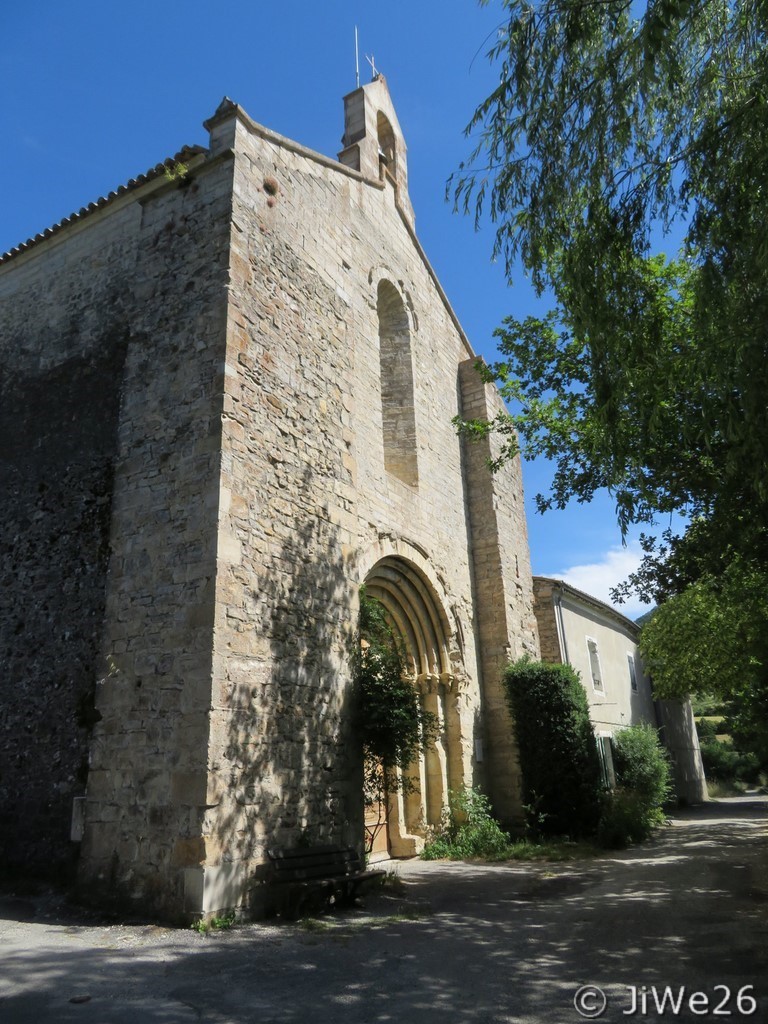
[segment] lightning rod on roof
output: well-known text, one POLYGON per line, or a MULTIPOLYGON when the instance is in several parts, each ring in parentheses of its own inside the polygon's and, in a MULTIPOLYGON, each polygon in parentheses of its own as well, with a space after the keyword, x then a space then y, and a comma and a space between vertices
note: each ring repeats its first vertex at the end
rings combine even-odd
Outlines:
POLYGON ((359 27, 355 26, 355 60, 356 82, 356 88, 360 88, 359 62, 358 41, 358 28, 359 27))

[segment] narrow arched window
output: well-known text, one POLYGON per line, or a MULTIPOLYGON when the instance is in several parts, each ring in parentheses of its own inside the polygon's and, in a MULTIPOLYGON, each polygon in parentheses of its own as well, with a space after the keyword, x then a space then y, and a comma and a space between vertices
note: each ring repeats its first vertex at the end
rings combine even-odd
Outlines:
POLYGON ((409 323, 403 301, 397 289, 388 281, 382 280, 378 285, 377 307, 379 326, 381 391, 384 459, 385 469, 404 483, 414 487, 418 486, 416 434, 412 361, 409 323))
POLYGON ((385 115, 380 110, 377 114, 377 130, 379 153, 380 158, 383 158, 390 176, 396 181, 397 178, 395 138, 393 129, 391 124, 385 115))

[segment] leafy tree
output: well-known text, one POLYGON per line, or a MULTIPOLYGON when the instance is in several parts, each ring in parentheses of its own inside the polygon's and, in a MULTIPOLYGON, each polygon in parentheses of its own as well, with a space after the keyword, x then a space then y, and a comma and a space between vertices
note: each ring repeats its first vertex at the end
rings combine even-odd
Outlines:
POLYGON ((662 698, 684 697, 691 693, 710 694, 725 698, 729 731, 738 739, 739 749, 755 754, 760 764, 768 766, 768 725, 765 710, 768 705, 768 575, 736 558, 717 576, 703 576, 680 593, 669 598, 642 627, 639 647, 654 680, 655 692, 662 698))
POLYGON ((725 696, 756 685, 768 667, 768 641, 765 635, 765 622, 768 615, 768 592, 763 574, 749 570, 736 560, 717 578, 703 577, 661 605, 642 628, 639 643, 641 653, 653 677, 656 694, 664 698, 686 697, 694 691, 725 696))
POLYGON ((408 677, 406 657, 402 640, 393 629, 380 602, 368 596, 363 586, 360 593, 359 640, 355 654, 355 675, 359 704, 358 730, 362 740, 364 760, 364 796, 368 804, 376 803, 400 788, 408 789, 410 780, 405 773, 434 734, 437 723, 434 715, 422 709, 417 691, 408 677))
POLYGON ((602 486, 614 495, 621 529, 678 510, 698 523, 694 538, 669 535, 660 549, 646 539, 648 559, 636 583, 663 598, 738 555, 767 567, 768 487, 764 442, 768 434, 768 233, 764 228, 768 179, 768 49, 765 35, 768 7, 757 0, 647 0, 638 4, 623 0, 501 0, 506 22, 489 54, 500 70, 500 84, 477 110, 468 130, 480 134, 476 149, 453 182, 457 202, 480 213, 486 204, 497 225, 496 250, 510 269, 518 256, 538 290, 551 289, 556 309, 544 318, 507 319, 498 331, 502 360, 484 369, 518 408, 492 424, 466 424, 468 430, 497 429, 507 435, 503 459, 517 452, 553 459, 555 471, 551 495, 538 497, 541 509, 589 499, 602 486), (659 233, 677 220, 686 233, 680 257, 669 262, 651 251, 659 233))

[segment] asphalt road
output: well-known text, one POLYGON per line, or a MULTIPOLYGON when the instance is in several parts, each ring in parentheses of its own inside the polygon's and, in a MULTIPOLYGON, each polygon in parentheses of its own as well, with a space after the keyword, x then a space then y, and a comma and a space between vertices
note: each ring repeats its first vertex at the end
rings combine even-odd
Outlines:
POLYGON ((602 994, 587 988, 581 1008, 604 1021, 768 1021, 768 856, 765 797, 719 801, 681 817, 645 846, 604 858, 563 865, 486 865, 410 862, 398 866, 402 883, 374 896, 364 908, 300 924, 245 925, 207 936, 153 926, 98 923, 78 915, 53 893, 0 893, 0 1024, 172 1024, 203 1021, 212 1024, 364 1024, 464 1024, 569 1024, 585 1019, 574 1009, 574 994, 583 986, 600 986, 608 1006, 599 1018, 602 994))

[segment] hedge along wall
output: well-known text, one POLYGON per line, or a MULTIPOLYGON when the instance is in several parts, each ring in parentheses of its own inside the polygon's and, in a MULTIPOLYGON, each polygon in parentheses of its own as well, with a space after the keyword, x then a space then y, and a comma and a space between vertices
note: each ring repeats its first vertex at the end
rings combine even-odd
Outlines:
POLYGON ((570 666, 545 664, 523 659, 509 665, 505 671, 504 682, 508 705, 514 718, 523 780, 523 799, 528 811, 529 821, 546 834, 579 837, 595 834, 599 820, 602 785, 599 759, 585 692, 578 675, 570 666))

